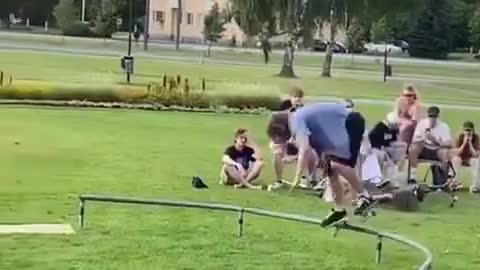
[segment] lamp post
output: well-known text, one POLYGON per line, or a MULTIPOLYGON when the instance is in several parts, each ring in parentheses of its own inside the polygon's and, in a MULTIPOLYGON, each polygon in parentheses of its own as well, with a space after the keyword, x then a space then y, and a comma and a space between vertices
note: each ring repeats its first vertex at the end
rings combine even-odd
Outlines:
POLYGON ((131 55, 132 45, 132 41, 133 21, 132 23, 133 17, 133 0, 129 0, 129 13, 128 26, 129 30, 128 45, 128 53, 126 59, 125 59, 128 64, 124 65, 126 66, 127 75, 127 83, 130 83, 131 79, 131 73, 133 73, 133 58, 131 55))
POLYGON ((82 4, 81 17, 81 21, 84 22, 85 22, 86 5, 86 0, 82 0, 82 4))

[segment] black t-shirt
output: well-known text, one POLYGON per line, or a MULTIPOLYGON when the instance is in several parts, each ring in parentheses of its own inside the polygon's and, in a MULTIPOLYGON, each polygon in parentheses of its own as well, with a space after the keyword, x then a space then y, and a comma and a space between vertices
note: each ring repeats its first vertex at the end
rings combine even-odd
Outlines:
POLYGON ((391 143, 397 140, 399 130, 394 130, 390 128, 383 122, 380 122, 375 125, 375 127, 370 131, 369 136, 369 140, 372 147, 372 148, 376 148, 379 149, 383 147, 387 147, 391 145, 391 143))
POLYGON ((249 167, 249 163, 251 162, 255 162, 256 160, 254 156, 255 152, 253 148, 246 146, 240 151, 235 148, 235 146, 230 146, 225 150, 224 154, 227 155, 233 160, 238 163, 242 165, 244 169, 248 169, 249 167))
POLYGON ((304 105, 301 105, 294 107, 290 99, 285 99, 287 100, 282 101, 278 109, 280 110, 278 111, 284 111, 288 110, 297 109, 303 106, 304 105))

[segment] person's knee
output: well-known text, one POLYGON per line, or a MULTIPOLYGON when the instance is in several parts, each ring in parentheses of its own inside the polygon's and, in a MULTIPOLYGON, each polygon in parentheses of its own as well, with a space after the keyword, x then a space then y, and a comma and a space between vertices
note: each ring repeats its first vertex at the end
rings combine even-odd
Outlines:
POLYGON ((439 149, 441 150, 438 150, 437 154, 440 161, 444 162, 448 162, 449 160, 448 150, 443 149, 439 149))

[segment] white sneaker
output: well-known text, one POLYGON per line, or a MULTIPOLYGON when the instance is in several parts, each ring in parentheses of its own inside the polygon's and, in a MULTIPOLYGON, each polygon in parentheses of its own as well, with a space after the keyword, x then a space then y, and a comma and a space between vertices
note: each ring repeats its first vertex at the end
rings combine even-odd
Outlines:
POLYGON ((275 183, 268 186, 268 191, 271 191, 279 189, 283 187, 285 185, 281 182, 276 181, 275 183))
POLYGON ((309 189, 311 188, 310 179, 306 177, 302 177, 301 181, 299 185, 300 188, 305 189, 309 189))
POLYGON ((326 185, 327 181, 321 180, 323 181, 318 182, 313 188, 314 191, 322 191, 326 189, 326 185))

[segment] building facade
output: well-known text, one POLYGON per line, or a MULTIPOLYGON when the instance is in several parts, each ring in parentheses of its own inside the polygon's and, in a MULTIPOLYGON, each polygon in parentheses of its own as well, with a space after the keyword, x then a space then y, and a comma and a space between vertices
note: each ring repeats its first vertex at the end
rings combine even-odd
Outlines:
MULTIPOLYGON (((184 42, 201 42, 203 37, 203 25, 204 17, 211 9, 216 1, 221 9, 226 8, 229 0, 182 0, 182 12, 179 12, 178 4, 178 0, 150 0, 150 13, 149 32, 151 38, 169 39, 174 40, 177 32, 177 17, 182 14, 180 29, 181 27, 180 39, 184 42)), ((232 22, 225 25, 226 30, 223 34, 222 40, 231 40, 233 37, 241 43, 245 36, 236 23, 232 22)))

